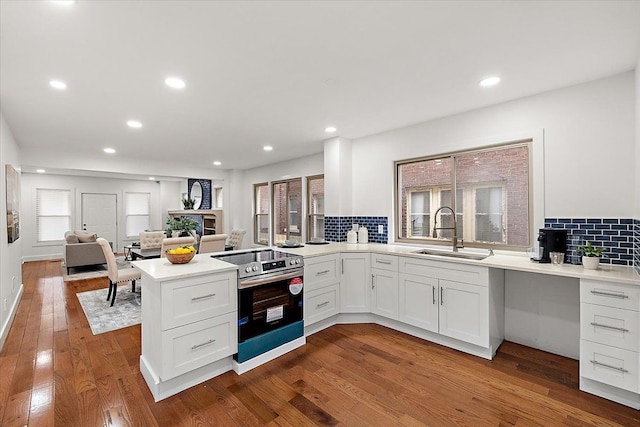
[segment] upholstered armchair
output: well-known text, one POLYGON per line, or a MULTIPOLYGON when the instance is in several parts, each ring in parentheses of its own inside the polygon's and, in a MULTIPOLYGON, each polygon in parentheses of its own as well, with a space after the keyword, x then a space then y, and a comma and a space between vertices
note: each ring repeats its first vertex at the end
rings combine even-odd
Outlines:
POLYGON ((246 232, 244 229, 234 229, 231 233, 228 240, 227 244, 233 247, 233 250, 237 250, 242 248, 243 239, 246 232))
POLYGON ((140 249, 151 249, 160 248, 162 245, 162 240, 167 237, 164 231, 144 231, 139 233, 140 249))

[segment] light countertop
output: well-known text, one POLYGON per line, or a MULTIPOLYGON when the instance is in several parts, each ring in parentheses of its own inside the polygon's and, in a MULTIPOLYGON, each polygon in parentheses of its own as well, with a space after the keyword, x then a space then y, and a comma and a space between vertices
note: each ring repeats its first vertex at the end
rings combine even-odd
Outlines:
MULTIPOLYGON (((618 266, 607 264, 601 264, 597 270, 586 270, 580 265, 565 264, 561 265, 547 264, 542 264, 531 261, 527 255, 518 253, 514 254, 506 251, 496 251, 495 255, 487 257, 483 260, 474 260, 419 254, 413 253, 423 247, 402 245, 391 245, 375 243, 364 244, 330 243, 325 245, 312 245, 306 244, 300 248, 272 248, 274 249, 292 253, 308 258, 325 255, 352 252, 373 253, 408 256, 420 259, 427 259, 455 263, 478 265, 501 269, 584 279, 601 280, 640 286, 640 277, 632 267, 618 266)), ((210 254, 197 254, 192 261, 186 264, 172 264, 165 258, 135 261, 131 264, 155 280, 166 280, 236 270, 237 266, 217 259, 211 258, 210 254)), ((465 250, 460 252, 475 253, 487 253, 487 251, 465 250)))

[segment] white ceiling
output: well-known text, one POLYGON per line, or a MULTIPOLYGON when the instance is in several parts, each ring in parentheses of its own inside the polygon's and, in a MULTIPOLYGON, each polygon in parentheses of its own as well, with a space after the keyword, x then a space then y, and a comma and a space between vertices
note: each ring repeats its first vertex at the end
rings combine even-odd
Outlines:
POLYGON ((336 135, 352 139, 634 69, 640 50, 640 1, 538 1, 406 2, 402 1, 230 2, 196 1, 79 1, 67 8, 44 1, 0 1, 0 98, 2 111, 19 147, 94 157, 104 162, 103 148, 109 146, 119 151, 110 158, 189 162, 195 167, 216 169, 211 162, 221 160, 223 169, 245 169, 322 151, 322 141, 330 137, 323 129, 330 123, 338 128, 336 135), (185 78, 187 88, 174 92, 163 84, 169 74, 185 78), (480 78, 495 74, 502 76, 502 84, 490 89, 478 87, 480 78), (47 82, 54 77, 68 82, 67 91, 52 90, 47 82), (124 124, 134 117, 145 126, 134 131, 124 124), (267 143, 275 148, 268 154, 261 149, 267 143))

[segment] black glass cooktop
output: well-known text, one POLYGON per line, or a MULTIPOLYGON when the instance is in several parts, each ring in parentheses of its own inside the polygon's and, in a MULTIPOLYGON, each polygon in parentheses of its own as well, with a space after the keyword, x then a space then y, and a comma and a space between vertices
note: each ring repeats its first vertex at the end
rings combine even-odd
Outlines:
POLYGON ((270 249, 266 249, 262 250, 254 250, 245 252, 219 255, 212 255, 214 258, 237 265, 245 265, 254 262, 262 262, 282 259, 295 255, 288 254, 284 252, 277 251, 270 249))

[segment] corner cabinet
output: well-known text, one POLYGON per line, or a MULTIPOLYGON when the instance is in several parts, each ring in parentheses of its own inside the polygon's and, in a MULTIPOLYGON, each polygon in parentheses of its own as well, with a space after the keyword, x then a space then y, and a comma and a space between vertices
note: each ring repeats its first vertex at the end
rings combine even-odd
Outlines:
POLYGON ((399 274, 399 321, 425 330, 488 350, 480 354, 491 359, 504 337, 504 276, 502 271, 482 266, 405 257, 400 257, 399 274))
POLYGON ((142 322, 143 326, 142 337, 141 371, 156 401, 160 400, 221 373, 231 369, 230 357, 237 352, 237 271, 216 273, 164 280, 155 280, 143 271, 142 278, 142 322))
POLYGON ((340 313, 369 313, 371 310, 371 289, 370 285, 371 281, 370 274, 371 269, 370 253, 342 253, 341 258, 340 293, 340 313))
POLYGON ((372 289, 371 308, 372 313, 385 317, 396 320, 398 319, 399 305, 398 272, 398 257, 392 255, 374 254, 371 254, 371 285, 372 289))

